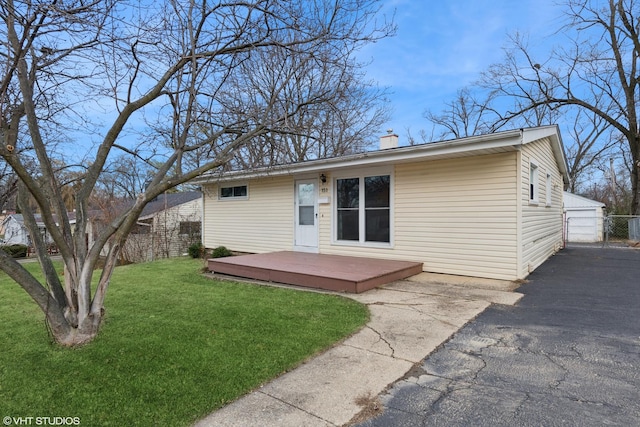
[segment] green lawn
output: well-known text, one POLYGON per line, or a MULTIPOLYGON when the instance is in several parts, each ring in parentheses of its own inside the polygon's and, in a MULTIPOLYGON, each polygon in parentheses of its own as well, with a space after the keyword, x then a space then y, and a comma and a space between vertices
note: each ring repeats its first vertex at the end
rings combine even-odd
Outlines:
MULTIPOLYGON (((360 328, 369 319, 366 307, 346 298, 315 293, 205 279, 198 272, 203 262, 190 259, 175 259, 116 268, 106 300, 107 313, 100 335, 93 343, 78 349, 64 349, 51 344, 44 325, 43 316, 24 291, 0 271, 0 417, 39 417, 50 416, 79 417, 82 426, 186 426, 217 408, 291 368, 360 328)), ((37 264, 29 264, 29 268, 38 268, 37 264)))

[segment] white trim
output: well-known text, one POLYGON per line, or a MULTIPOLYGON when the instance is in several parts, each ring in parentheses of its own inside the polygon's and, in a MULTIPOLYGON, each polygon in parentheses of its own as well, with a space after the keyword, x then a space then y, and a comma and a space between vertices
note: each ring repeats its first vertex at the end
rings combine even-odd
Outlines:
POLYGON ((293 240, 293 250, 300 252, 319 253, 319 210, 318 206, 319 186, 319 178, 317 177, 294 179, 294 189, 293 194, 294 200, 293 207, 294 205, 293 240), (314 187, 314 213, 313 213, 315 232, 315 246, 303 245, 298 245, 297 236, 298 238, 298 230, 297 230, 299 218, 298 200, 298 196, 297 192, 298 188, 298 183, 313 183, 314 187))
POLYGON ((334 201, 331 211, 331 244, 337 246, 365 247, 391 249, 394 247, 394 191, 395 183, 394 168, 391 166, 368 168, 358 168, 347 171, 334 172, 331 177, 331 196, 334 201), (359 191, 359 206, 358 210, 359 218, 359 241, 338 240, 337 235, 337 216, 338 202, 336 181, 339 179, 354 178, 359 178, 362 182, 365 177, 378 176, 384 176, 389 175, 389 242, 375 242, 365 241, 366 235, 366 224, 365 217, 366 209, 364 208, 365 198, 365 186, 360 184, 359 191))
POLYGON ((529 177, 528 181, 529 185, 529 193, 528 191, 529 203, 531 205, 539 205, 539 178, 540 170, 538 162, 534 159, 530 159, 529 164, 529 177), (533 197, 531 196, 533 192, 533 197))
POLYGON ((230 201, 249 200, 249 183, 245 181, 241 182, 230 182, 223 185, 219 184, 217 188, 217 197, 218 201, 230 201), (223 188, 229 188, 242 187, 246 187, 246 196, 238 196, 222 197, 221 194, 223 188))
MULTIPOLYGON (((516 195, 517 199, 516 208, 516 278, 520 279, 524 277, 522 274, 524 261, 523 247, 524 237, 523 212, 525 203, 522 196, 522 192, 523 176, 525 164, 524 156, 521 150, 516 155, 516 178, 513 183, 516 187, 516 195)), ((527 190, 527 201, 529 198, 529 194, 527 190)))

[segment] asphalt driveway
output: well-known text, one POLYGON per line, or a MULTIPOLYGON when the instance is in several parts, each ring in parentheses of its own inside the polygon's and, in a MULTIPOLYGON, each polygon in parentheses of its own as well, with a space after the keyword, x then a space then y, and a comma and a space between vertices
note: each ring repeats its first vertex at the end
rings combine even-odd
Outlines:
POLYGON ((538 268, 517 291, 526 294, 516 306, 493 305, 457 333, 442 347, 416 366, 409 374, 380 397, 384 408, 380 415, 359 425, 366 426, 565 426, 640 425, 640 249, 566 248, 538 268))

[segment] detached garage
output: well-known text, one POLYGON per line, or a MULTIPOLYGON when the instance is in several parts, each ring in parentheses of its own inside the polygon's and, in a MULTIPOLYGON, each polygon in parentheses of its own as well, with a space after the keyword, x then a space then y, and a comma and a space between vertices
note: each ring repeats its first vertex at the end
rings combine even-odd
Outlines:
POLYGON ((563 195, 563 202, 565 214, 565 240, 568 242, 599 242, 603 240, 604 234, 604 212, 605 206, 603 203, 573 194, 565 191, 563 195))

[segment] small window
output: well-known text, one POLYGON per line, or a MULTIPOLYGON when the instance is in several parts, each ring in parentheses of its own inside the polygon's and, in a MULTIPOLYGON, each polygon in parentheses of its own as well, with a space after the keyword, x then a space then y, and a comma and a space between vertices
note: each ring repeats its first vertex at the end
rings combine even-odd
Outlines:
POLYGON ((247 198, 247 185, 241 185, 237 186, 220 187, 220 191, 219 196, 220 199, 233 198, 247 198))
POLYGON ((139 234, 137 235, 145 234, 149 234, 151 231, 152 225, 153 227, 152 221, 147 220, 145 221, 138 221, 132 228, 130 233, 133 234, 139 234))
POLYGON ((538 201, 538 166, 533 162, 530 163, 529 184, 529 190, 530 202, 537 203, 538 201))
POLYGON ((180 230, 179 231, 179 235, 199 236, 201 232, 201 221, 181 221, 179 225, 180 230))

